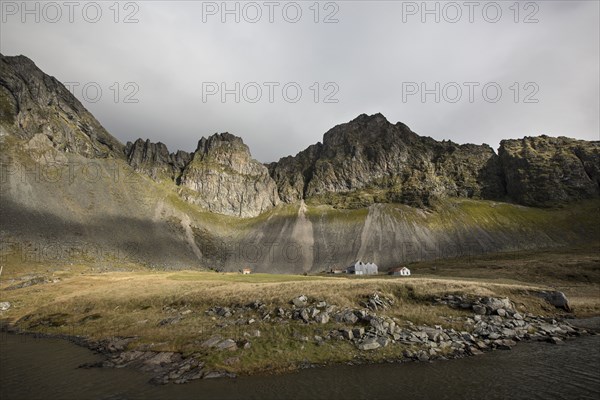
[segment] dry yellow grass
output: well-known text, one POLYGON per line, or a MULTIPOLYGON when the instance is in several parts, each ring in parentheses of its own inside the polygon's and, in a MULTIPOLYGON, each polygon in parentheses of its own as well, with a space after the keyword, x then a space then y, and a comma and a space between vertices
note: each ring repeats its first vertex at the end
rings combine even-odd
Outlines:
MULTIPOLYGON (((10 301, 12 308, 0 315, 26 330, 81 335, 95 339, 130 336, 138 337, 132 347, 164 351, 180 351, 187 354, 198 353, 212 366, 242 373, 270 370, 285 370, 306 361, 316 363, 355 361, 364 357, 371 361, 381 361, 388 358, 401 358, 403 346, 389 346, 376 352, 360 352, 349 342, 327 342, 319 347, 313 337, 342 326, 333 322, 316 326, 293 321, 285 324, 259 321, 251 325, 239 325, 217 326, 228 320, 207 315, 204 311, 213 306, 233 306, 258 301, 266 304, 271 311, 278 307, 289 308, 291 299, 302 294, 319 301, 323 300, 340 308, 360 308, 360 301, 370 294, 377 293, 396 302, 394 306, 378 313, 394 319, 400 324, 410 321, 417 324, 441 325, 462 329, 462 318, 469 312, 432 304, 431 298, 448 294, 457 294, 475 297, 484 296, 510 297, 521 311, 542 315, 551 315, 560 313, 539 298, 531 295, 532 291, 554 287, 564 290, 570 298, 577 315, 600 314, 600 296, 597 275, 597 257, 593 251, 584 250, 560 256, 547 253, 522 255, 521 261, 502 255, 464 262, 460 260, 416 264, 411 267, 416 274, 409 278, 380 277, 307 276, 223 273, 191 271, 161 272, 151 271, 138 266, 128 266, 135 271, 98 273, 82 265, 65 267, 46 266, 35 271, 22 267, 5 269, 0 280, 0 301, 10 301), (235 352, 207 352, 200 344, 215 333, 225 338, 242 339, 255 328, 263 332, 259 338, 250 337, 253 347, 235 352), (55 283, 46 283, 14 290, 3 290, 20 281, 14 279, 26 272, 61 279, 55 283), (177 324, 159 324, 166 318, 178 316, 188 310, 177 324), (560 272, 568 269, 556 267, 566 261, 576 266, 561 278, 560 272), (225 360, 233 355, 239 357, 239 362, 227 366, 225 360), (546 276, 540 273, 540 265, 548 265, 546 276), (308 341, 298 340, 308 336, 308 341)), ((244 319, 257 317, 256 313, 244 311, 244 319)))

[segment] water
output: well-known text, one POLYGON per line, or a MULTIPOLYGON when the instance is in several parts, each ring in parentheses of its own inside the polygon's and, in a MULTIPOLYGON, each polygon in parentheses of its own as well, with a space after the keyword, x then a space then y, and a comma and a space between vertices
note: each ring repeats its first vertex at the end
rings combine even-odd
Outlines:
POLYGON ((472 358, 431 363, 416 363, 361 366, 340 366, 305 370, 288 375, 243 377, 233 380, 202 380, 183 385, 154 386, 147 383, 150 376, 130 369, 76 369, 79 364, 102 359, 88 350, 59 339, 37 339, 3 333, 0 343, 0 396, 1 400, 18 399, 196 399, 370 399, 570 399, 600 399, 600 336, 583 337, 558 346, 545 343, 521 343, 511 351, 498 351, 472 358))

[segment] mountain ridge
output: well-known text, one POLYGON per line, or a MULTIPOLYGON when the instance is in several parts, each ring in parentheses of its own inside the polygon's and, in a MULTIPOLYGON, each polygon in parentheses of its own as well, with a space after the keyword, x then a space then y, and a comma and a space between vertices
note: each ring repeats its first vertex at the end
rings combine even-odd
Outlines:
POLYGON ((0 256, 25 262, 55 262, 44 250, 59 249, 64 262, 86 262, 114 269, 130 261, 166 269, 201 268, 234 271, 247 266, 258 272, 283 273, 318 272, 359 259, 376 262, 383 270, 405 262, 481 253, 560 246, 590 242, 599 238, 599 143, 562 138, 539 137, 505 141, 500 155, 485 145, 460 145, 417 135, 402 123, 391 124, 381 114, 361 115, 328 131, 321 142, 267 166, 253 159, 243 139, 225 132, 200 139, 194 152, 170 152, 164 144, 141 139, 124 145, 111 136, 63 86, 24 60, 0 56, 0 245, 0 256))
POLYGON ((401 203, 419 207, 431 207, 437 200, 450 197, 508 201, 531 206, 548 207, 600 196, 600 142, 590 142, 567 138, 531 137, 502 140, 497 155, 488 144, 457 144, 451 141, 440 141, 417 134, 402 122, 390 123, 380 112, 372 115, 361 114, 352 120, 335 126, 323 134, 323 140, 291 156, 283 157, 278 161, 264 165, 253 159, 250 150, 241 137, 226 132, 200 138, 195 152, 178 151, 171 154, 166 145, 141 139, 123 145, 107 131, 60 82, 39 70, 32 61, 23 56, 12 57, 0 56, 0 126, 19 137, 31 140, 35 134, 44 134, 55 148, 63 152, 75 152, 85 157, 123 158, 138 172, 144 173, 157 181, 168 179, 176 184, 183 199, 213 212, 236 216, 254 217, 274 207, 280 202, 291 203, 310 200, 343 208, 363 207, 378 203, 401 203))

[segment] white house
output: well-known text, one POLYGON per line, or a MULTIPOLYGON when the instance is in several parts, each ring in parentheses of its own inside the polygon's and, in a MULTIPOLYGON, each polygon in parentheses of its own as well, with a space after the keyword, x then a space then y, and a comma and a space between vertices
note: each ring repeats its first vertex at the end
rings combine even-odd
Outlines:
POLYGON ((406 267, 401 267, 403 268, 395 268, 391 270, 390 270, 389 274, 395 276, 410 276, 411 274, 410 270, 406 267))
POLYGON ((361 275, 374 275, 378 274, 378 266, 373 263, 363 263, 362 261, 358 261, 346 269, 346 273, 350 274, 361 275))

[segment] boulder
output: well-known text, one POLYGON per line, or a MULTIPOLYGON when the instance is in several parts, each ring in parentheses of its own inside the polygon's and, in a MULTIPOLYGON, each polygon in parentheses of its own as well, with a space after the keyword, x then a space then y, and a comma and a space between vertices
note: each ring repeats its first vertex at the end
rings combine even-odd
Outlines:
POLYGON ((0 311, 5 311, 11 308, 11 303, 9 302, 0 302, 0 311))
POLYGON ((571 308, 568 300, 566 296, 563 292, 557 291, 553 291, 549 292, 539 292, 538 295, 544 299, 549 303, 555 307, 563 309, 568 312, 571 312, 571 308))
POLYGON ((491 297, 487 298, 483 298, 482 302, 488 309, 493 312, 503 308, 504 311, 513 309, 511 302, 508 298, 496 298, 491 297))
POLYGON ((369 322, 369 323, 375 330, 378 336, 379 335, 384 335, 387 333, 387 329, 386 322, 382 319, 377 317, 373 317, 369 322))
POLYGON ((329 323, 329 317, 328 313, 324 312, 321 312, 314 317, 315 321, 320 324, 326 324, 328 321, 329 323))
POLYGON ((358 349, 361 350, 373 350, 378 348, 382 346, 381 345, 376 338, 368 338, 358 345, 358 349))
POLYGON ((345 329, 341 329, 340 332, 342 333, 343 337, 347 339, 352 340, 354 337, 352 329, 346 328, 345 329))
POLYGON ((562 344, 563 342, 563 340, 558 337, 554 336, 553 336, 548 339, 549 344, 550 343, 555 344, 562 344))
POLYGON ((309 322, 310 319, 310 315, 307 309, 302 309, 300 313, 300 316, 304 322, 309 322))
POLYGON ((307 304, 308 300, 306 296, 302 295, 298 297, 293 299, 292 302, 293 305, 300 308, 301 307, 305 307, 307 304))
POLYGON ((475 314, 480 315, 486 315, 487 312, 486 307, 481 305, 476 304, 474 305, 473 306, 473 310, 475 314))
POLYGON ((230 351, 237 349, 237 345, 235 341, 232 339, 226 339, 216 345, 216 347, 220 350, 232 350, 230 351))
POLYGON ((353 336, 357 338, 361 338, 365 333, 365 329, 361 327, 357 328, 355 328, 352 330, 353 334, 353 336))
POLYGON ((358 318, 351 310, 347 310, 345 311, 339 312, 334 315, 334 317, 337 322, 349 324, 354 324, 358 322, 358 318))
POLYGON ((523 320, 523 316, 517 312, 516 311, 513 315, 513 318, 516 320, 521 320, 521 321, 523 320))

